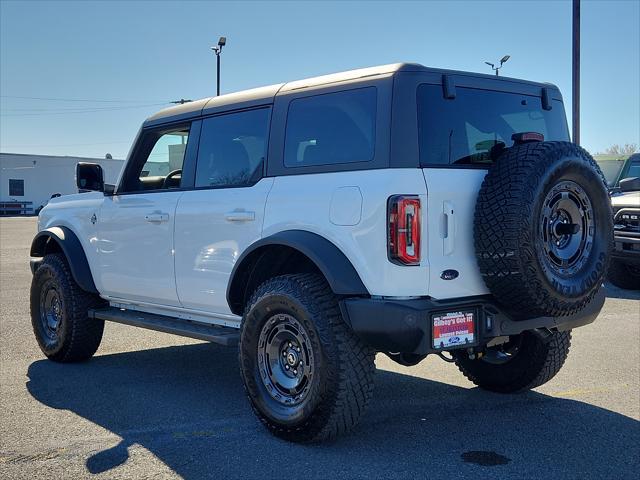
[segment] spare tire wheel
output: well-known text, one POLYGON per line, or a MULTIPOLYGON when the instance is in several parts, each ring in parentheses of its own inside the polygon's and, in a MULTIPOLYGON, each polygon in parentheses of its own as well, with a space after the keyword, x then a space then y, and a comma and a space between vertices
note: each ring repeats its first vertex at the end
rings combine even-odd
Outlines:
POLYGON ((545 316, 559 317, 576 313, 589 303, 602 284, 606 273, 613 242, 612 212, 604 178, 593 158, 582 148, 570 142, 533 142, 513 146, 499 156, 483 181, 476 205, 474 223, 475 251, 481 273, 488 288, 500 305, 516 320, 545 316))

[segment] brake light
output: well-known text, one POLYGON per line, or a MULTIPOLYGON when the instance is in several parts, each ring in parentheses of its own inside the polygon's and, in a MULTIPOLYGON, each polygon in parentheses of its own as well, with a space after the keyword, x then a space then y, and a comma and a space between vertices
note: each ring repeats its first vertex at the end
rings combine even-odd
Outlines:
POLYGON ((389 257, 392 262, 403 265, 419 265, 420 261, 420 200, 418 196, 408 195, 396 195, 389 198, 388 205, 388 247, 389 257))

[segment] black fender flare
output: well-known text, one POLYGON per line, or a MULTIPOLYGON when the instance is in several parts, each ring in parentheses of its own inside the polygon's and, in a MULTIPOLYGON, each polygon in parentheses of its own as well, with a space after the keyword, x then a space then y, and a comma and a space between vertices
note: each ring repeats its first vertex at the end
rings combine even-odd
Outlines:
POLYGON ((237 260, 232 271, 226 293, 227 301, 232 310, 236 313, 234 305, 238 305, 239 296, 245 295, 241 284, 246 280, 245 270, 250 267, 252 257, 258 250, 271 245, 284 246, 297 250, 311 260, 324 276, 332 290, 335 294, 345 296, 369 296, 368 291, 355 268, 343 252, 334 243, 319 235, 305 230, 285 230, 263 238, 255 242, 246 249, 237 260))
POLYGON ((63 226, 56 226, 40 231, 34 238, 31 245, 30 254, 32 258, 43 258, 50 248, 51 242, 55 242, 65 256, 74 279, 80 288, 91 293, 98 294, 91 272, 86 255, 81 243, 78 238, 72 230, 63 226))

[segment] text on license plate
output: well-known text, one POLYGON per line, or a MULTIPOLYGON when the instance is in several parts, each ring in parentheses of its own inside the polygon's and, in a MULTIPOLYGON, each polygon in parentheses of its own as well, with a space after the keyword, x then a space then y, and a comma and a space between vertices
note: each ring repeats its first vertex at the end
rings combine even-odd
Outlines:
POLYGON ((461 346, 468 344, 473 344, 475 340, 475 320, 473 311, 459 311, 457 312, 449 312, 436 314, 432 316, 433 346, 434 349, 444 349, 461 346))

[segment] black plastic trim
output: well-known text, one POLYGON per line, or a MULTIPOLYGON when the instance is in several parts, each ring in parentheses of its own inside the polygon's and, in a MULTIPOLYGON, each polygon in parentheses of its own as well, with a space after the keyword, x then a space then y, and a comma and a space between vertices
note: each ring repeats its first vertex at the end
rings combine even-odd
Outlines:
POLYGON ((89 310, 88 315, 90 319, 99 319, 172 334, 192 338, 208 341, 226 346, 236 346, 239 340, 239 332, 236 328, 220 326, 160 315, 111 307, 89 310))
POLYGON ((541 96, 541 100, 542 108, 547 111, 552 110, 553 105, 552 96, 552 95, 549 88, 545 87, 546 88, 542 88, 541 96))
POLYGON ((262 248, 270 246, 287 246, 299 251, 311 260, 325 277, 333 292, 338 295, 347 295, 351 296, 370 295, 353 265, 340 249, 328 240, 318 234, 301 230, 287 230, 272 235, 259 240, 246 249, 236 263, 232 271, 226 294, 228 303, 233 313, 241 314, 241 310, 235 307, 241 303, 237 300, 244 295, 245 269, 250 267, 252 254, 262 248))
MULTIPOLYGON (((35 257, 42 258, 47 252, 47 245, 51 242, 56 242, 64 254, 69 264, 72 275, 74 279, 81 289, 91 293, 98 294, 84 250, 81 243, 76 235, 67 227, 62 226, 60 227, 52 227, 38 233, 35 237, 32 242, 30 253, 31 257, 35 257)), ((34 273, 38 263, 38 260, 32 260, 31 267, 34 273)))
POLYGON ((455 83, 452 77, 448 75, 443 75, 442 78, 443 90, 443 94, 445 99, 455 99, 456 96, 455 83))
POLYGON ((341 300, 340 305, 343 316, 354 332, 367 344, 378 351, 396 353, 411 353, 421 355, 441 352, 441 349, 432 349, 431 314, 442 312, 472 309, 477 312, 477 338, 473 345, 484 345, 492 338, 507 335, 515 335, 527 330, 542 328, 562 331, 589 324, 593 322, 603 307, 606 295, 603 286, 586 308, 577 314, 564 317, 542 317, 521 321, 515 321, 505 314, 491 295, 439 301, 429 298, 421 298, 402 300, 379 298, 349 298, 341 300))

